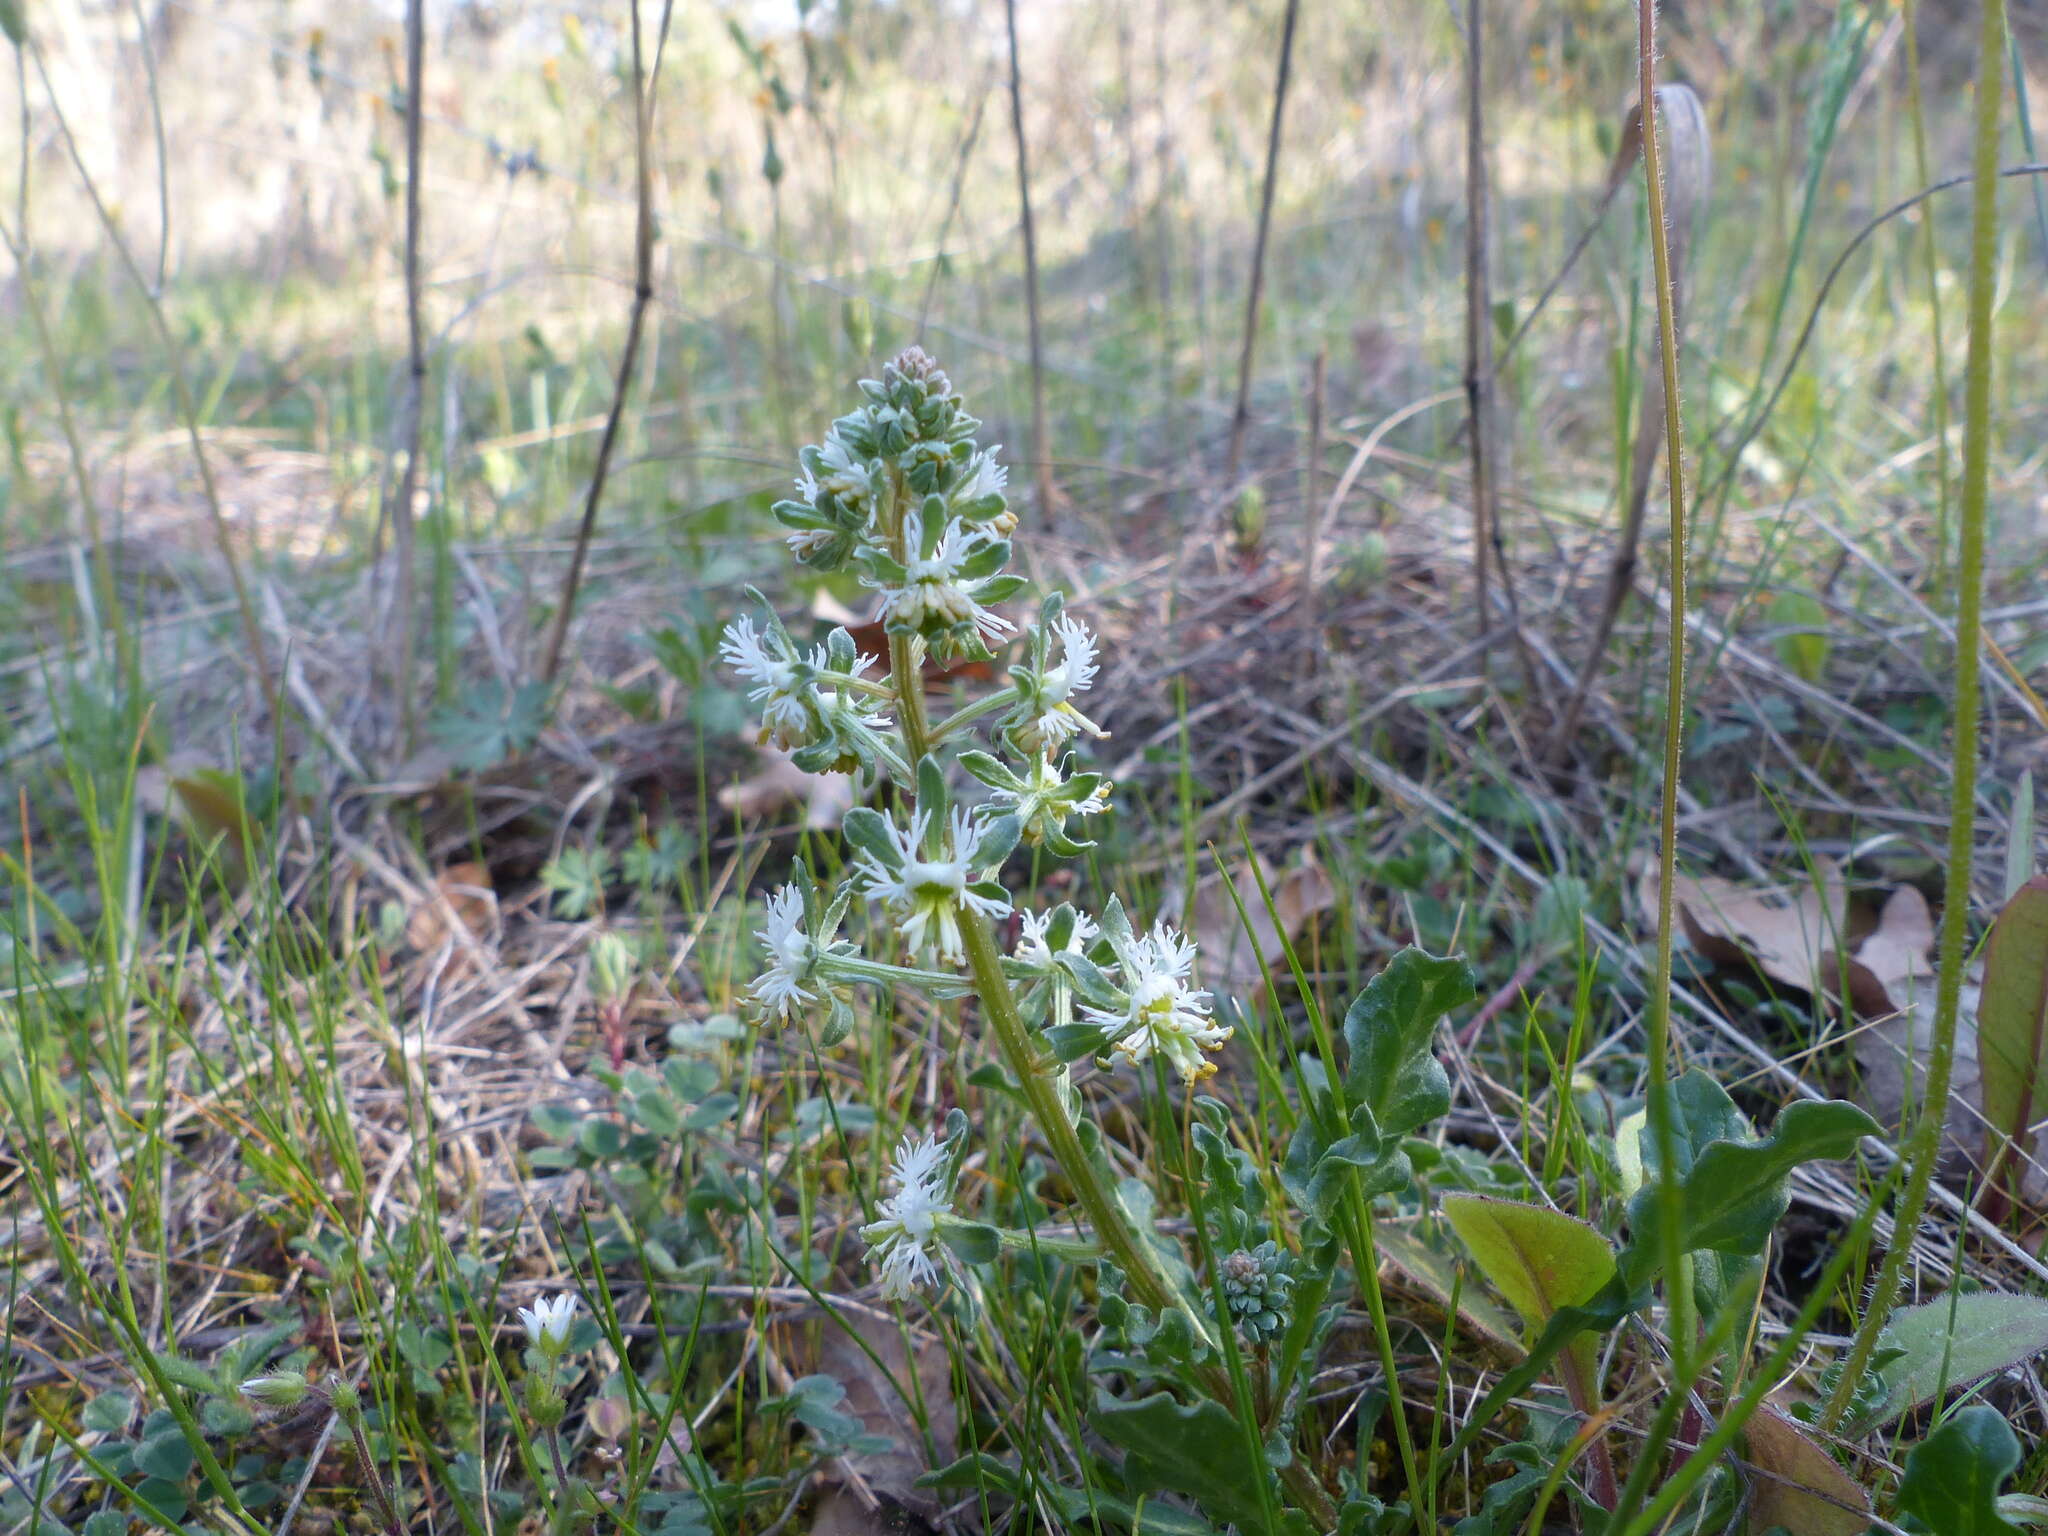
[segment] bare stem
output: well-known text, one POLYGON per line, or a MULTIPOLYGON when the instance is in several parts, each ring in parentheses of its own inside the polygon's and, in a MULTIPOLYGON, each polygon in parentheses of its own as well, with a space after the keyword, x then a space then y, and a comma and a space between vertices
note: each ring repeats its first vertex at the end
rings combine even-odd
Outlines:
POLYGON ((1997 158, 2003 79, 2005 0, 1984 0, 1980 33, 1973 169, 1973 220, 1965 390, 1965 428, 1959 528, 1950 835, 1940 941, 1940 976, 1924 1092, 1907 1150, 1911 1168, 1888 1248, 1838 1381, 1821 1414, 1820 1429, 1830 1433, 1842 1422, 1868 1366, 1897 1292, 1939 1157, 1952 1073, 1961 988, 1967 953, 1979 730, 1979 670, 1992 373, 1993 311, 1997 261, 1997 158))
POLYGON ((1484 131, 1484 33, 1480 0, 1468 0, 1466 34, 1467 94, 1466 363, 1464 383, 1468 405, 1477 629, 1484 636, 1491 626, 1490 559, 1494 514, 1490 459, 1494 372, 1492 364, 1491 302, 1487 260, 1489 204, 1484 131))
POLYGON ((1659 1158, 1658 1185, 1669 1342, 1677 1391, 1689 1374, 1693 1342, 1692 1303, 1682 1239, 1682 1199, 1672 1104, 1670 1004, 1673 970, 1675 860, 1686 671, 1685 636, 1688 549, 1677 358, 1676 301, 1657 126, 1655 0, 1643 0, 1638 7, 1638 54, 1642 149, 1655 277, 1670 513, 1670 595, 1665 734, 1659 821, 1659 895, 1655 974, 1649 1000, 1647 1052, 1649 1077, 1648 1116, 1659 1158))
POLYGON ((397 497, 391 510, 397 575, 397 657, 395 682, 399 709, 399 755, 409 754, 413 743, 416 633, 416 567, 414 509, 419 477, 426 366, 420 275, 421 211, 420 188, 423 125, 424 35, 423 0, 408 0, 406 19, 407 78, 406 121, 406 178, 404 275, 408 337, 407 384, 402 403, 405 467, 397 497))
MULTIPOLYGON (((635 282, 624 348, 566 579, 559 599, 542 671, 543 680, 551 685, 557 676, 566 634, 580 586, 638 356, 647 308, 652 298, 652 257, 654 238, 650 142, 653 101, 644 70, 638 0, 630 0, 636 156, 635 282)), ((666 40, 673 0, 665 0, 661 23, 661 39, 666 40)))

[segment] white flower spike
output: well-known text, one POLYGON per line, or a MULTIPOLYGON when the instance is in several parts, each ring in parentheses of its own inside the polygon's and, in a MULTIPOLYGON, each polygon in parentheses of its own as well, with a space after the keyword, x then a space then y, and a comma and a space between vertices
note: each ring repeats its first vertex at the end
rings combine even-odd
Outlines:
POLYGON ((928 857, 924 850, 931 812, 918 810, 907 829, 890 822, 887 833, 897 855, 894 869, 866 853, 857 868, 870 898, 882 901, 896 920, 907 950, 914 954, 932 947, 942 961, 959 965, 966 958, 959 916, 963 907, 993 918, 1008 915, 1009 903, 972 890, 972 870, 982 835, 967 809, 955 807, 948 821, 948 856, 928 857))
POLYGON ((1085 1018, 1113 1034, 1113 1051, 1137 1065, 1156 1053, 1164 1056, 1187 1083, 1197 1081, 1217 1071, 1203 1052, 1217 1049, 1231 1037, 1232 1030, 1210 1017, 1210 992, 1190 985, 1196 947, 1162 921, 1147 936, 1135 939, 1124 950, 1122 983, 1126 996, 1121 1009, 1083 1008, 1085 1018))
POLYGON ((571 1293, 564 1293, 551 1297, 540 1297, 533 1308, 519 1307, 518 1315, 532 1346, 548 1359, 558 1359, 567 1352, 569 1335, 577 1313, 577 1298, 571 1293))
POLYGON ((914 1143, 907 1135, 898 1147, 892 1171, 895 1192, 878 1204, 879 1219, 863 1227, 861 1234, 879 1271, 882 1295, 889 1300, 908 1300, 917 1287, 935 1285, 938 1271, 932 1256, 937 1244, 938 1217, 951 1213, 952 1206, 939 1183, 945 1151, 935 1136, 929 1135, 914 1143))

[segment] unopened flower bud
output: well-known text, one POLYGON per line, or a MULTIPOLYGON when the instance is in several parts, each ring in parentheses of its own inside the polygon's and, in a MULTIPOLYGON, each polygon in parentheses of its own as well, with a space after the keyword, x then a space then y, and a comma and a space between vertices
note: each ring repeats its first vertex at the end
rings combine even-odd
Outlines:
POLYGON ((268 1406, 283 1409, 296 1408, 308 1395, 312 1388, 303 1373, 295 1371, 283 1371, 258 1377, 242 1382, 240 1391, 268 1406))

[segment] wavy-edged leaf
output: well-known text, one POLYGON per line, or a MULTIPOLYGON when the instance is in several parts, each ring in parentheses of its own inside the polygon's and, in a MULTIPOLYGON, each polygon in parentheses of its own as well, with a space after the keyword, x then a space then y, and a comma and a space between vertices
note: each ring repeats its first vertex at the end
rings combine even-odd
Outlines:
POLYGON ((1615 1252, 1607 1238, 1587 1224, 1555 1209, 1479 1195, 1455 1194, 1443 1198, 1442 1211, 1487 1278, 1516 1311, 1532 1334, 1564 1307, 1583 1305, 1601 1290, 1615 1273, 1615 1252))
MULTIPOLYGON (((1758 1254, 1790 1202, 1784 1183, 1793 1168, 1804 1162, 1851 1156, 1862 1137, 1879 1134, 1879 1127, 1863 1110, 1845 1102, 1800 1100, 1782 1110, 1769 1136, 1761 1141, 1716 1140, 1703 1147, 1683 1180, 1680 1247, 1685 1251, 1707 1250, 1741 1256, 1758 1254)), ((1644 1283, 1656 1272, 1661 1259, 1663 1211, 1654 1182, 1636 1195, 1630 1206, 1632 1239, 1619 1264, 1631 1287, 1644 1283)))
POLYGON ((2021 1443, 2003 1417, 1988 1406, 1976 1405, 1961 1410, 1938 1427, 1907 1456, 1898 1497, 1899 1516, 1907 1529, 1931 1536, 2020 1536, 2019 1529, 2003 1518, 1997 1506, 1997 1491, 2021 1459, 2021 1443))
POLYGON ((1473 1001, 1477 995, 1471 967, 1463 958, 1437 958, 1411 946, 1400 951, 1354 1000, 1345 1017, 1343 1031, 1349 1051, 1346 1085, 1351 1103, 1369 1105, 1381 1135, 1389 1139, 1405 1135, 1448 1112, 1450 1100, 1448 1077, 1432 1051, 1436 1029, 1444 1015, 1473 1001))

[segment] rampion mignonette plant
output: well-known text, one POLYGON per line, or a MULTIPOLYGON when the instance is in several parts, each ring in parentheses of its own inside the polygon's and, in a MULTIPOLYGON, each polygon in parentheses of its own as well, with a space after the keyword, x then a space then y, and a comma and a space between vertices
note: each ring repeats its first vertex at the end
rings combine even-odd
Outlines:
MULTIPOLYGON (((1097 1265, 1099 1320, 1189 1394, 1205 1433, 1190 1438, 1152 1418, 1184 1411, 1165 1396, 1097 1408, 1097 1427, 1157 1445, 1159 1433, 1185 1441, 1189 1477, 1212 1478, 1211 1446, 1226 1457, 1289 1429, 1296 1372, 1310 1359, 1334 1265, 1328 1246, 1304 1269, 1267 1216, 1271 1182, 1226 1137, 1222 1105, 1203 1099, 1189 1136, 1201 1166, 1195 1255, 1154 1229, 1149 1195, 1117 1174, 1068 1074, 1078 1060, 1145 1065, 1192 1087, 1215 1072, 1214 1054, 1232 1035, 1195 977, 1196 946, 1167 923, 1137 927, 1113 895, 1092 914, 1069 904, 1015 912, 1018 938, 1005 951, 996 926, 1016 909, 999 870, 1020 843, 1057 858, 1079 855, 1112 787, 1077 761, 1077 739, 1107 734, 1085 710, 1098 667, 1097 638, 1050 593, 1016 646, 1006 682, 940 720, 926 714, 925 660, 985 659, 1015 628, 998 606, 1022 593, 1024 578, 1006 572, 1017 521, 1005 498, 1006 475, 943 370, 914 346, 861 386, 864 401, 802 455, 797 497, 774 506, 796 560, 818 573, 854 572, 881 596, 889 663, 881 676, 843 628, 805 648, 767 610, 731 622, 721 652, 747 683, 764 732, 803 768, 891 780, 895 810, 849 809, 842 830, 854 853, 846 879, 827 890, 802 866, 767 902, 767 965, 750 990, 764 1015, 815 1027, 820 1044, 836 1044, 853 1028, 852 990, 864 983, 916 988, 935 998, 975 997, 984 1042, 1005 1068, 1087 1220, 1082 1238, 1001 1230, 956 1211, 954 1187, 969 1133, 965 1116, 904 1140, 864 1238, 884 1294, 899 1301, 941 1289, 1009 1247, 1097 1265), (878 909, 891 952, 867 955, 840 933, 856 900, 878 909), (965 777, 986 787, 974 805, 954 796, 965 777)), ((1325 1218, 1336 1167, 1387 1169, 1423 1107, 1449 1101, 1427 1043, 1437 1015, 1470 992, 1445 971, 1431 1011, 1382 1053, 1388 1072, 1426 1084, 1348 1137, 1337 1098, 1317 1101, 1326 1128, 1296 1137, 1288 1195, 1325 1218)), ((1338 1506, 1300 1457, 1277 1465, 1281 1498, 1320 1529, 1335 1522, 1338 1506)), ((1272 1512, 1273 1491, 1264 1470, 1223 1476, 1221 1503, 1241 1523, 1272 1512)), ((1375 1289, 1369 1251, 1358 1249, 1359 1269, 1375 1289)))
MULTIPOLYGON (((1137 932, 1114 898, 1097 917, 1068 906, 1019 913, 1021 938, 1003 954, 994 927, 1014 909, 997 871, 1021 841, 1063 858, 1083 852, 1085 821, 1106 809, 1111 787, 1100 774, 1077 769, 1071 747, 1077 737, 1106 735, 1079 703, 1097 677, 1097 639, 1050 594, 1003 686, 938 722, 926 717, 924 659, 982 659, 1015 628, 996 608, 1026 586, 1006 570, 1017 520, 1005 497, 1006 474, 943 370, 914 346, 861 386, 865 401, 801 454, 800 497, 774 506, 796 560, 821 574, 851 570, 878 593, 888 641, 889 675, 877 678, 845 629, 806 650, 769 612, 732 621, 721 654, 748 683, 764 734, 808 770, 888 774, 906 801, 894 816, 864 806, 847 812, 843 832, 857 855, 838 890, 822 890, 804 867, 768 900, 767 968, 751 988, 757 1004, 782 1020, 818 1009, 826 1044, 851 1030, 850 990, 864 981, 919 987, 940 998, 976 994, 991 1038, 1088 1208, 1102 1254, 1140 1277, 1139 1290, 1163 1301, 1166 1277, 1096 1168, 1064 1064, 1088 1055, 1142 1063, 1157 1055, 1189 1083, 1215 1071, 1209 1055, 1231 1036, 1193 976, 1195 946, 1165 923, 1137 932), (880 906, 900 945, 900 956, 871 959, 838 935, 853 901, 880 906), (956 802, 948 770, 955 765, 989 790, 974 807, 956 802)), ((941 1280, 949 1249, 970 1252, 988 1230, 954 1216, 950 1188, 962 1152, 956 1136, 906 1138, 895 1160, 891 1192, 864 1233, 886 1294, 899 1299, 941 1280)))

